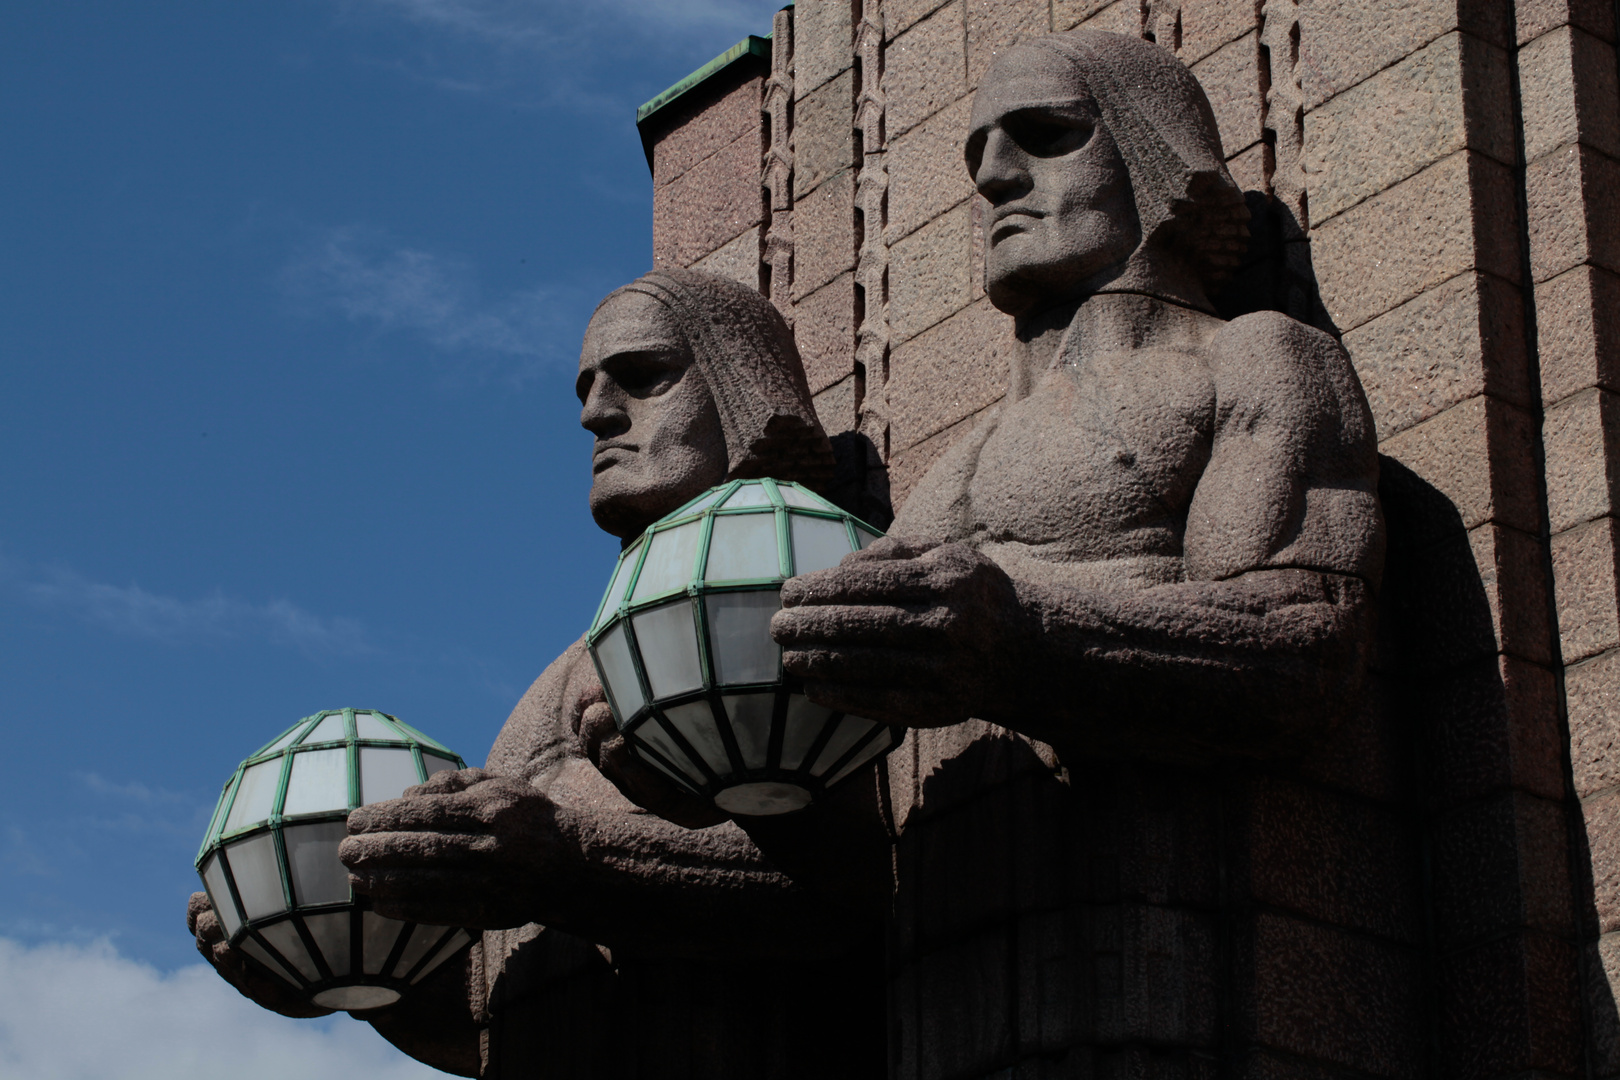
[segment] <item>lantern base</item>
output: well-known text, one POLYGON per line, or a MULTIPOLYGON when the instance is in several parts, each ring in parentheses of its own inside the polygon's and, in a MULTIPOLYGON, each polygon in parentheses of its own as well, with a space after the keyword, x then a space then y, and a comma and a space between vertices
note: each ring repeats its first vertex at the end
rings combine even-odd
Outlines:
POLYGON ((727 813, 745 816, 771 816, 785 814, 802 809, 811 803, 812 795, 808 790, 795 784, 775 781, 766 781, 741 784, 723 789, 713 796, 715 804, 727 813))
POLYGON ((393 1004, 402 998, 399 991, 388 987, 372 985, 349 985, 329 988, 314 995, 311 999, 315 1005, 325 1008, 350 1011, 374 1009, 393 1004))

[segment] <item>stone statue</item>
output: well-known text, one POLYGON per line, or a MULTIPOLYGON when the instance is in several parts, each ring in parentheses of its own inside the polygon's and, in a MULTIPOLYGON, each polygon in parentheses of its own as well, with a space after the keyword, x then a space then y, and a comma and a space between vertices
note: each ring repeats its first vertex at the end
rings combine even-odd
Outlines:
MULTIPOLYGON (((897 837, 890 963, 894 1077, 1212 1075, 1222 1036, 1221 987, 1241 978, 1228 933, 1227 886, 1242 844, 1222 832, 1221 778, 1239 763, 1299 753, 1355 708, 1367 663, 1384 546, 1373 422, 1347 355, 1333 338, 1273 311, 1222 321, 1208 293, 1244 252, 1247 209, 1223 162, 1212 110, 1194 77, 1169 51, 1136 38, 1078 29, 1031 40, 999 54, 976 95, 965 162, 988 208, 986 289, 995 306, 1013 317, 1017 342, 1006 401, 944 453, 901 508, 887 540, 786 585, 772 631, 815 701, 914 729, 886 766, 886 828, 897 837)), ((749 824, 766 851, 789 865, 796 855, 749 824)))
MULTIPOLYGON (((706 802, 667 790, 623 748, 582 639, 549 666, 514 709, 483 768, 441 774, 402 797, 355 810, 341 854, 356 884, 384 915, 487 930, 458 971, 453 963, 393 1007, 365 1015, 385 1036, 420 1060, 458 1074, 506 1077, 794 1077, 880 1075, 883 1043, 880 930, 799 886, 765 860, 745 833, 706 802), (619 783, 658 814, 632 803, 588 761, 587 751, 612 764, 619 783)), ((598 525, 627 544, 658 519, 724 479, 770 475, 823 488, 833 475, 833 451, 814 414, 797 350, 781 315, 760 295, 728 280, 690 270, 653 271, 603 300, 586 331, 577 383, 582 425, 595 436, 591 508, 598 525)), ((288 1016, 320 1014, 223 944, 203 893, 190 906, 199 949, 243 994, 288 1016)))

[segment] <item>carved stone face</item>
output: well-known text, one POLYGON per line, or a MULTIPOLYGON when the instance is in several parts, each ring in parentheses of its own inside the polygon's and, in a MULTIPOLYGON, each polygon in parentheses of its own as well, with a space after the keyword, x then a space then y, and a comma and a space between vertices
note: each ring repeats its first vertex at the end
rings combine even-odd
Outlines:
POLYGON ((581 425, 595 436, 590 504, 593 518, 604 531, 622 538, 635 537, 654 521, 727 478, 728 458, 722 426, 709 386, 692 363, 692 352, 672 314, 658 300, 632 291, 614 296, 598 310, 588 327, 583 343, 576 391, 582 403, 581 425))
POLYGON ((987 292, 997 308, 1015 316, 1105 283, 1137 249, 1141 236, 1129 172, 1109 131, 1099 122, 1097 108, 1072 65, 1047 50, 1026 46, 1009 50, 998 58, 976 96, 964 157, 977 188, 992 206, 987 231, 987 292))

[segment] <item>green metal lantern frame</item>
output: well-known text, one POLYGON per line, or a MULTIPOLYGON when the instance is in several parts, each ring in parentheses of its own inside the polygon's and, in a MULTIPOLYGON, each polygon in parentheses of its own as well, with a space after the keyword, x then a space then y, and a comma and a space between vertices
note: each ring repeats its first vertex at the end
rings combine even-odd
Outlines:
POLYGON ((362 750, 369 748, 410 751, 418 784, 444 768, 467 768, 457 754, 393 716, 376 710, 347 708, 322 711, 302 719, 242 762, 225 784, 194 864, 230 943, 271 974, 282 979, 323 1007, 359 1009, 389 1004, 473 940, 465 929, 403 922, 374 914, 369 897, 346 888, 347 897, 303 904, 298 894, 286 832, 290 829, 345 822, 349 813, 362 804, 362 750), (341 749, 346 753, 347 805, 303 814, 283 815, 296 758, 306 752, 341 749), (250 917, 230 850, 263 837, 272 839, 283 907, 272 913, 250 917), (225 831, 250 768, 281 759, 269 815, 225 831), (307 920, 337 915, 347 915, 347 971, 339 971, 307 920), (398 737, 360 736, 357 715, 384 720, 400 733, 398 737), (309 738, 331 717, 342 720, 342 737, 309 738), (297 957, 289 931, 305 955, 297 957))
POLYGON ((883 533, 795 483, 765 479, 730 481, 711 490, 654 524, 623 553, 587 635, 587 644, 620 731, 638 756, 693 794, 712 799, 727 810, 744 813, 726 802, 725 791, 784 784, 804 790, 803 799, 792 793, 774 809, 755 809, 751 813, 784 813, 820 798, 826 789, 900 743, 904 729, 851 716, 872 728, 827 763, 819 759, 844 723, 847 714, 829 710, 821 730, 794 768, 782 765, 790 697, 803 694, 803 682, 782 669, 778 650, 774 677, 762 681, 721 683, 718 677, 711 615, 706 597, 773 590, 798 573, 791 530, 793 516, 842 522, 852 551, 861 550, 883 533), (686 596, 695 622, 702 687, 658 699, 654 693, 635 625, 635 616, 680 601, 686 596), (732 516, 766 514, 775 514, 778 574, 716 581, 706 579, 716 521, 732 516), (635 597, 655 536, 696 522, 700 529, 691 573, 683 583, 642 597, 635 597), (774 692, 765 763, 753 768, 746 761, 723 697, 774 692), (664 713, 692 702, 707 702, 723 742, 729 771, 718 770, 664 713), (626 714, 607 675, 598 647, 619 627, 624 633, 643 703, 626 714), (640 734, 651 723, 701 771, 695 776, 640 734), (734 495, 749 486, 761 487, 765 501, 745 506, 729 506, 734 495))

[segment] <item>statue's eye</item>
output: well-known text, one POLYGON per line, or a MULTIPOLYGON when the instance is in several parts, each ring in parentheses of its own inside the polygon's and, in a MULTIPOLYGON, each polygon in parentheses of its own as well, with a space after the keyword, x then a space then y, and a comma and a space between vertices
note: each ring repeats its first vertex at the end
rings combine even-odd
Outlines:
POLYGON ((619 353, 604 363, 604 369, 623 390, 634 396, 648 396, 662 393, 678 381, 684 369, 683 357, 678 354, 657 351, 619 353))
POLYGON ((1028 154, 1038 157, 1056 157, 1072 152, 1085 144, 1092 130, 1091 125, 1082 119, 1043 112, 1030 111, 1011 115, 1002 123, 1009 136, 1028 154))

